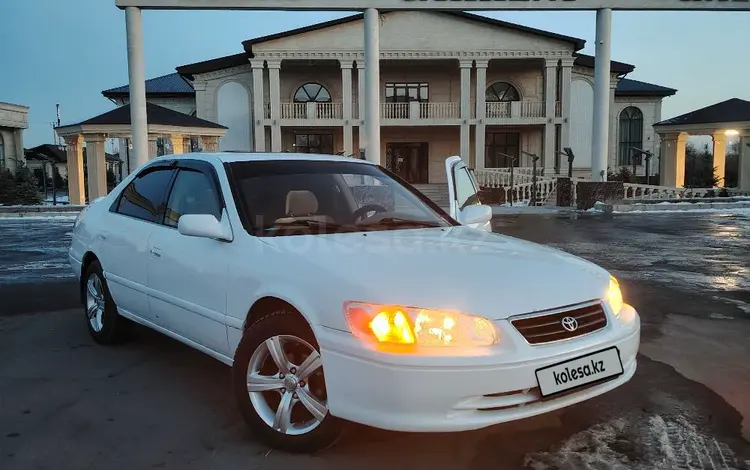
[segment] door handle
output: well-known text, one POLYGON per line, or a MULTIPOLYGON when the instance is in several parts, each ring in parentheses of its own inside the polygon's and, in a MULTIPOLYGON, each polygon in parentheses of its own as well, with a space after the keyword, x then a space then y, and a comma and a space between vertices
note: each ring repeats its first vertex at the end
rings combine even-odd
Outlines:
POLYGON ((161 252, 160 248, 154 247, 153 246, 150 250, 150 254, 151 253, 153 257, 158 258, 162 257, 161 256, 161 252))

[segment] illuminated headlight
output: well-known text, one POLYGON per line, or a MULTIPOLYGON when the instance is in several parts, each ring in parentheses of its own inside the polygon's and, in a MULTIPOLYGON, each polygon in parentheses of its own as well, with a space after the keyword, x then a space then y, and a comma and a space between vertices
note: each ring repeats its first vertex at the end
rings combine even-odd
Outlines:
POLYGON ((624 306, 623 296, 620 288, 619 283, 615 277, 610 276, 609 288, 607 294, 606 299, 610 306, 614 315, 619 316, 624 306))
POLYGON ((425 309, 392 305, 383 305, 354 302, 348 302, 343 305, 350 331, 359 339, 376 344, 407 345, 430 347, 465 347, 488 346, 498 342, 497 332, 491 322, 484 318, 457 312, 425 309))

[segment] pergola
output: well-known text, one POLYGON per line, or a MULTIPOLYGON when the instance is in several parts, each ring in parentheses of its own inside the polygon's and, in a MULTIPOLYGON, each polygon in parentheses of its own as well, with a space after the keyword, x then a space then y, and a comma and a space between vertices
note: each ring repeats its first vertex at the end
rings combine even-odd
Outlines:
POLYGON ((713 163, 722 187, 725 176, 725 169, 727 136, 740 136, 739 173, 738 183, 741 190, 750 190, 750 101, 734 98, 692 112, 659 122, 653 126, 661 140, 661 150, 660 167, 661 185, 681 188, 684 184, 685 176, 686 143, 688 136, 711 135, 713 140, 713 163))
MULTIPOLYGON (((86 200, 84 186, 84 161, 83 144, 86 143, 86 162, 88 177, 88 201, 107 195, 105 141, 109 138, 119 138, 130 139, 132 134, 130 105, 126 105, 81 122, 56 128, 56 132, 66 140, 69 198, 70 204, 84 204, 86 200)), ((172 141, 172 154, 181 154, 191 149, 191 139, 198 138, 204 151, 213 152, 218 151, 218 139, 225 135, 227 128, 218 124, 181 113, 147 102, 146 109, 148 124, 148 159, 156 158, 158 152, 157 139, 166 137, 172 141)))

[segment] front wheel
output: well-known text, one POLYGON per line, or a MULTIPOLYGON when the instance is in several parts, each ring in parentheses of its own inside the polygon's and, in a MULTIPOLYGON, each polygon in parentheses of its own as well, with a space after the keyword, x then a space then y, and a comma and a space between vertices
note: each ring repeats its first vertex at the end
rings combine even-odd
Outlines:
POLYGON ((259 320, 247 330, 237 349, 233 366, 233 385, 237 401, 244 418, 251 430, 265 443, 271 447, 297 453, 310 453, 325 449, 334 444, 342 433, 343 421, 329 415, 324 373, 318 345, 307 323, 295 313, 280 311, 259 320))

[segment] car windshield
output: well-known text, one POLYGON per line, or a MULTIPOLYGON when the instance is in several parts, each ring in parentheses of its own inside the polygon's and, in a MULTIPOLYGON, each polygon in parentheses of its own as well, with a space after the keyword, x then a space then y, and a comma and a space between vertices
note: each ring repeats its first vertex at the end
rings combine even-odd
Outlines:
POLYGON ((232 182, 234 196, 245 226, 250 233, 257 236, 272 236, 373 231, 443 227, 457 224, 440 208, 386 170, 378 166, 354 162, 301 160, 278 160, 274 161, 239 162, 226 164, 232 182))

